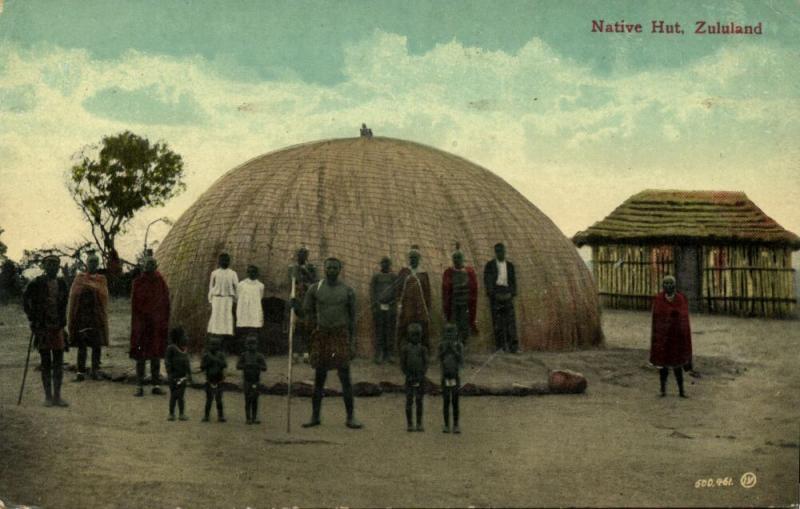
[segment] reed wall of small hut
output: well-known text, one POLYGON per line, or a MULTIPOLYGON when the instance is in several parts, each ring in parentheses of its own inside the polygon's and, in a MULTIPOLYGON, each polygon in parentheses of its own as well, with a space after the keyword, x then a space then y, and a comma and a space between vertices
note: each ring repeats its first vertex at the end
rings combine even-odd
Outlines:
MULTIPOLYGON (((703 312, 781 318, 795 316, 797 312, 795 272, 791 264, 792 250, 786 247, 741 245, 737 246, 702 246, 701 266, 698 273, 701 280, 696 282, 699 289, 697 310, 703 312)), ((659 292, 664 275, 676 275, 679 291, 688 286, 684 275, 677 270, 674 256, 681 246, 665 245, 648 245, 613 244, 592 246, 593 273, 603 307, 626 309, 649 309, 652 297, 659 292)))
POLYGON ((740 246, 716 246, 704 248, 703 265, 703 301, 705 310, 711 312, 772 317, 786 317, 796 314, 796 299, 794 271, 791 262, 792 252, 789 248, 781 247, 738 245, 740 246))
POLYGON ((800 248, 800 237, 784 228, 767 215, 741 192, 718 191, 645 190, 629 198, 605 218, 572 237, 577 246, 588 245, 592 247, 593 271, 602 306, 614 308, 649 309, 652 297, 660 290, 662 277, 668 274, 675 275, 678 289, 687 296, 691 310, 747 316, 784 317, 797 315, 796 278, 792 263, 792 252, 800 248))
POLYGON ((593 270, 602 306, 610 308, 641 309, 649 309, 652 297, 659 291, 663 277, 675 273, 675 269, 672 246, 665 245, 653 246, 623 245, 599 245, 592 248, 593 270))

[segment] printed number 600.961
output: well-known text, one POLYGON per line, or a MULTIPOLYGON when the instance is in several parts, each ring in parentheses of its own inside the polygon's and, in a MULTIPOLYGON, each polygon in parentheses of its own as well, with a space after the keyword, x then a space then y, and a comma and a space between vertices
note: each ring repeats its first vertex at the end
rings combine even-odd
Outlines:
POLYGON ((695 488, 720 487, 733 485, 733 479, 730 477, 726 477, 724 478, 714 478, 700 479, 695 482, 695 488))

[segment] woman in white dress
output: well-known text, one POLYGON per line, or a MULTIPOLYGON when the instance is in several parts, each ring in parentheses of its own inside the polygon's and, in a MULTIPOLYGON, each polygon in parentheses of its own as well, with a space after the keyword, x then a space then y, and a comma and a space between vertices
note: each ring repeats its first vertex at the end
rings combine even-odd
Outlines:
POLYGON ((224 344, 228 344, 226 350, 230 350, 232 341, 234 337, 234 322, 233 307, 236 301, 238 278, 236 272, 229 268, 231 260, 227 253, 221 253, 218 259, 218 268, 211 273, 208 298, 211 308, 211 315, 208 325, 207 331, 210 335, 221 336, 224 344))

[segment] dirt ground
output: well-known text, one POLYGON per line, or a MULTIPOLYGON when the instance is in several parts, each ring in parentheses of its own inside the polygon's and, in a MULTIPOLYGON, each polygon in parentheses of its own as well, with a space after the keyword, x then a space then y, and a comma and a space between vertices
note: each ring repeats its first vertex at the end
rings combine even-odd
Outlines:
MULTIPOLYGON (((261 396, 262 425, 245 426, 242 394, 225 393, 227 423, 200 423, 204 394, 199 389, 187 392, 189 422, 167 422, 167 396, 132 397, 133 386, 109 381, 76 383, 69 372, 63 395, 72 403, 68 409, 43 408, 39 372, 30 371, 22 406, 16 404, 28 336, 19 306, 0 308, 0 501, 49 508, 146 508, 341 506, 357 507, 422 506, 785 506, 798 503, 800 420, 800 373, 797 369, 800 322, 694 315, 695 367, 701 377, 688 379, 689 400, 679 399, 671 376, 667 399, 657 398, 657 373, 647 365, 649 314, 606 310, 603 320, 607 348, 592 351, 489 356, 471 354, 463 380, 484 384, 545 382, 547 369, 566 368, 584 372, 589 382, 586 394, 515 397, 462 397, 462 435, 441 434, 441 397, 426 397, 425 433, 406 433, 401 394, 356 399, 356 410, 366 429, 356 431, 345 428, 341 398, 327 398, 323 404, 323 426, 307 431, 298 426, 310 415, 308 398, 292 399, 293 433, 286 434, 286 397, 261 396), (755 473, 756 485, 745 489, 740 481, 745 473, 755 473), (713 487, 695 487, 708 478, 713 487)), ((112 345, 102 359, 104 370, 131 370, 125 351, 128 328, 127 301, 114 302, 112 345)), ((366 359, 353 363, 353 381, 401 380, 397 366, 375 366, 366 359)), ((286 358, 270 358, 267 383, 284 379, 286 358)), ((309 367, 297 366, 295 379, 311 379, 309 367)), ((332 372, 328 384, 338 389, 338 381, 332 372)), ((74 363, 74 350, 66 358, 74 363)))

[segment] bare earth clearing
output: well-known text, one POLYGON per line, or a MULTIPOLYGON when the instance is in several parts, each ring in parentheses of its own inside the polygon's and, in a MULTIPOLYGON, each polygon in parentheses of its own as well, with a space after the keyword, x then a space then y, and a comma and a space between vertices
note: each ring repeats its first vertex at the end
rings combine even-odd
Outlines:
MULTIPOLYGON (((797 368, 800 322, 693 315, 695 366, 701 378, 687 377, 690 400, 679 400, 671 374, 667 399, 657 398, 657 373, 647 366, 649 314, 606 310, 602 319, 608 346, 603 350, 563 353, 530 353, 496 356, 481 370, 487 355, 471 355, 463 380, 483 384, 545 382, 547 369, 568 368, 583 372, 590 382, 586 394, 516 397, 463 397, 461 436, 441 434, 441 397, 426 397, 425 433, 406 433, 402 395, 393 394, 356 399, 356 413, 366 426, 361 432, 345 429, 341 398, 327 398, 323 404, 323 426, 309 431, 299 428, 311 411, 308 398, 293 399, 293 433, 286 435, 286 397, 261 396, 261 426, 245 426, 242 393, 225 393, 227 423, 200 423, 205 393, 196 389, 187 392, 189 422, 167 422, 167 397, 147 394, 143 399, 132 398, 133 386, 109 381, 72 383, 73 372, 66 372, 64 395, 72 404, 68 409, 43 408, 39 372, 31 370, 22 407, 15 406, 29 332, 19 306, 0 307, 0 500, 52 508, 122 507, 126 508, 323 506, 753 506, 798 504, 800 373, 797 368), (699 479, 732 479, 732 486, 694 487, 699 479), (746 471, 757 475, 755 487, 743 488, 739 480, 746 471)), ((103 369, 118 372, 133 368, 127 357, 128 303, 124 300, 113 303, 112 346, 103 357, 103 369)), ((397 366, 374 366, 364 358, 353 364, 353 381, 402 380, 397 366)), ((284 379, 286 358, 268 358, 267 384, 284 379)), ((311 379, 311 370, 303 364, 295 370, 297 380, 311 379)), ((330 374, 328 386, 339 388, 335 373, 330 374)), ((74 363, 74 349, 66 358, 74 363)))

